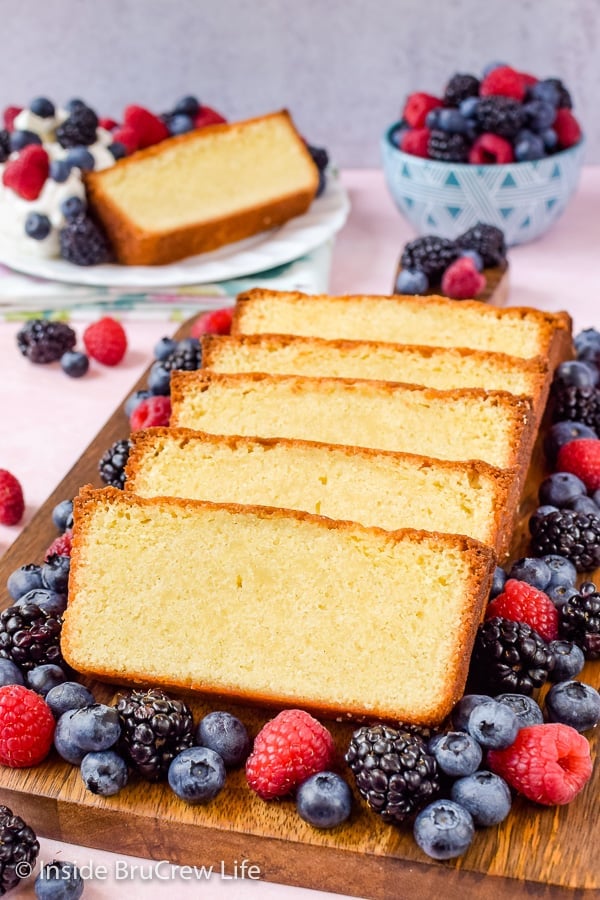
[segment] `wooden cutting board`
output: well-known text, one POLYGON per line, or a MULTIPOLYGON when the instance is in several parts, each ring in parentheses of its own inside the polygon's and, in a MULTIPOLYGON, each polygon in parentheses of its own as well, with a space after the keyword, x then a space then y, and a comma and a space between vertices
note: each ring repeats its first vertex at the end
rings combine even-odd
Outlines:
MULTIPOLYGON (((296 814, 293 800, 265 803, 248 791, 242 771, 230 773, 223 792, 207 806, 187 806, 163 785, 151 785, 134 777, 121 793, 109 799, 95 796, 84 789, 78 770, 53 754, 44 764, 26 771, 0 767, 0 801, 25 819, 42 836, 120 853, 185 865, 214 867, 214 871, 235 878, 248 877, 249 866, 260 879, 379 900, 410 896, 414 900, 429 900, 436 895, 452 900, 475 896, 488 900, 528 897, 579 900, 600 896, 600 870, 596 857, 598 805, 600 798, 600 773, 597 763, 590 783, 573 803, 563 808, 543 808, 516 797, 510 816, 499 826, 478 831, 468 852, 457 860, 440 863, 428 859, 414 843, 409 825, 402 828, 386 825, 357 797, 350 820, 335 829, 322 832, 307 825, 296 814)), ((9 573, 23 564, 42 561, 45 549, 56 536, 50 513, 57 502, 74 496, 83 483, 101 484, 96 468, 101 455, 114 441, 128 436, 128 425, 121 402, 107 423, 0 562, 1 608, 12 603, 4 586, 9 573)), ((526 553, 527 520, 542 476, 540 453, 530 471, 522 506, 522 516, 513 547, 513 559, 526 553)), ((255 734, 270 715, 262 710, 225 705, 255 734)), ((347 746, 353 726, 331 722, 330 726, 341 757, 347 746)), ((580 678, 600 688, 600 661, 588 664, 580 678)), ((90 683, 99 702, 110 702, 115 695, 114 687, 90 683)), ((216 707, 187 696, 196 718, 216 707)), ((598 756, 599 735, 588 733, 594 758, 598 756)), ((145 375, 136 387, 146 386, 145 375)), ((185 336, 189 322, 178 335, 185 336)))

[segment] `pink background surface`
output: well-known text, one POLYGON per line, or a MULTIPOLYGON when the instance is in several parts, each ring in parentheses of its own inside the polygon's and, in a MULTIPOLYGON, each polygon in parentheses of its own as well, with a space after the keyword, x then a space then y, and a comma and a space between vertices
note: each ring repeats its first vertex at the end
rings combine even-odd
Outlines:
MULTIPOLYGON (((26 514, 19 527, 0 526, 0 555, 9 547, 57 483, 64 476, 152 360, 152 348, 161 336, 175 332, 178 323, 163 321, 128 321, 129 350, 122 364, 110 370, 93 363, 89 374, 81 380, 68 379, 56 364, 43 367, 31 365, 16 349, 15 337, 20 322, 0 322, 0 407, 2 418, 0 437, 0 468, 7 468, 21 481, 26 497, 26 514)), ((598 222, 600 218, 600 167, 585 168, 578 192, 553 230, 535 243, 510 249, 511 305, 528 305, 552 311, 567 309, 574 318, 574 331, 600 324, 598 313, 598 222)), ((387 193, 381 171, 352 171, 342 174, 353 204, 349 220, 335 243, 330 293, 390 293, 401 247, 415 235, 396 210, 387 193)), ((177 897, 238 898, 325 898, 333 895, 252 881, 227 881, 214 876, 201 884, 180 880, 144 880, 140 877, 87 881, 86 898, 144 897, 149 898, 170 894, 177 897)), ((105 864, 110 875, 115 876, 117 856, 42 840, 41 860, 49 861, 55 856, 82 864, 105 864)), ((12 896, 33 897, 33 881, 24 883, 12 896)), ((74 322, 79 336, 85 324, 74 322)))

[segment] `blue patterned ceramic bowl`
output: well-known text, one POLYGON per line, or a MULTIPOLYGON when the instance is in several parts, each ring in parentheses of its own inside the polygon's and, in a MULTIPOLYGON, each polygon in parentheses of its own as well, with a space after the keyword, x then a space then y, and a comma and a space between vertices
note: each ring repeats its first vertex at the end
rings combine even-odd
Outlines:
POLYGON ((383 167, 388 188, 399 210, 412 224, 419 234, 433 234, 453 239, 478 222, 492 224, 503 230, 508 245, 524 243, 535 239, 547 231, 563 212, 578 183, 583 158, 584 140, 566 150, 540 160, 498 165, 480 165, 449 163, 426 159, 402 152, 393 143, 392 136, 400 123, 395 123, 386 132, 382 140, 383 167))

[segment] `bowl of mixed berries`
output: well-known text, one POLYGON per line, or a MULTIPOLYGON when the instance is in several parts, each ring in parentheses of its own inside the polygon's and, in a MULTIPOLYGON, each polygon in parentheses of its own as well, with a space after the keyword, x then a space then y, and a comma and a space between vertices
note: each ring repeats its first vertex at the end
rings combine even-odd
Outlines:
POLYGON ((560 218, 577 186, 583 159, 584 138, 581 126, 573 112, 571 94, 559 78, 538 78, 503 64, 491 64, 481 76, 459 73, 452 76, 439 97, 419 91, 407 97, 400 120, 389 126, 382 139, 382 157, 387 186, 400 212, 410 221, 420 235, 430 231, 452 240, 481 220, 503 229, 508 246, 537 239, 560 218))

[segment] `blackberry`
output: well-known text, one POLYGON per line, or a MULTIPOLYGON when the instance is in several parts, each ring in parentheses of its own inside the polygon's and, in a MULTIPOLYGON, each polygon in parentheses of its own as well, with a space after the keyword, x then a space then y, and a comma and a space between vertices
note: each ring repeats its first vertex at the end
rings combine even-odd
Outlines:
POLYGON ((110 246, 104 233, 94 220, 84 214, 80 214, 67 222, 60 232, 60 251, 62 258, 76 265, 89 266, 108 262, 111 258, 110 246))
POLYGON ((194 728, 191 710, 183 701, 172 699, 161 690, 157 689, 136 690, 127 696, 120 697, 116 705, 121 725, 120 751, 131 766, 145 778, 150 781, 158 781, 166 778, 170 763, 180 752, 194 744, 194 728))
POLYGON ((36 835, 20 816, 13 814, 12 810, 0 804, 0 896, 5 894, 19 884, 21 877, 25 877, 25 870, 33 871, 40 848, 36 835), (27 864, 19 867, 19 863, 27 864))
POLYGON ((194 371, 200 368, 201 364, 201 348, 199 344, 187 344, 183 346, 179 346, 166 357, 161 363, 162 367, 169 372, 175 370, 194 371))
POLYGON ((82 104, 73 108, 69 116, 56 130, 56 139, 63 148, 70 148, 80 146, 88 146, 96 142, 96 132, 98 125, 98 117, 92 109, 82 104))
POLYGON ((600 427, 600 392, 597 388, 589 386, 579 387, 575 385, 566 385, 556 380, 552 386, 551 396, 552 410, 552 418, 553 422, 568 421, 582 423, 596 430, 600 427))
POLYGON ((498 616, 485 621, 478 629, 471 662, 470 680, 477 686, 477 690, 495 696, 502 693, 519 693, 528 695, 545 683, 554 665, 554 656, 541 636, 526 623, 509 620, 498 616))
POLYGON ((129 440, 123 439, 115 442, 105 452, 102 456, 99 462, 99 473, 101 478, 104 483, 122 489, 124 486, 126 478, 125 470, 131 445, 129 440))
POLYGON ((579 593, 569 598, 560 610, 559 630, 562 637, 572 641, 582 649, 587 659, 600 659, 600 595, 593 582, 585 582, 580 586, 579 593))
POLYGON ((428 278, 430 283, 440 278, 447 267, 459 257, 459 249, 454 241, 433 235, 426 235, 407 243, 404 248, 401 259, 401 268, 406 269, 411 269, 423 272, 428 278))
POLYGON ((72 349, 76 342, 76 335, 73 329, 65 323, 39 319, 34 319, 27 322, 17 333, 17 344, 20 352, 32 362, 44 364, 58 360, 67 351, 72 349))
POLYGON ((329 156, 328 152, 325 148, 313 146, 314 145, 307 144, 307 148, 315 164, 320 172, 324 172, 329 164, 329 156))
POLYGON ((462 163, 467 162, 471 143, 467 136, 458 132, 450 133, 437 129, 433 129, 430 133, 427 147, 428 155, 433 159, 441 161, 462 163))
POLYGON ((504 234, 500 228, 479 222, 457 238, 455 243, 462 249, 473 250, 480 254, 485 268, 499 265, 506 261, 507 251, 504 234))
POLYGON ((526 115, 522 104, 509 97, 496 95, 481 98, 475 110, 475 118, 478 129, 482 132, 491 132, 511 141, 525 125, 526 115))
POLYGON ((589 571, 600 565, 600 516, 593 513, 583 513, 564 508, 538 518, 532 526, 532 552, 534 556, 558 555, 571 561, 579 573, 589 571))
POLYGON ((0 615, 0 656, 12 660, 25 673, 42 664, 54 664, 66 668, 60 649, 60 638, 63 618, 59 615, 50 613, 33 603, 23 603, 6 608, 0 615))
POLYGON ((10 145, 10 132, 6 129, 0 129, 0 163, 5 162, 8 158, 11 152, 10 145))
POLYGON ((448 82, 445 89, 443 100, 445 106, 458 107, 463 100, 469 97, 475 97, 479 95, 480 81, 476 77, 470 74, 466 74, 456 73, 448 82))
POLYGON ((381 816, 384 821, 398 824, 427 804, 439 791, 439 774, 436 759, 428 753, 425 740, 417 734, 407 730, 384 725, 364 726, 355 731, 351 739, 345 758, 354 775, 358 791, 372 809, 381 816))

